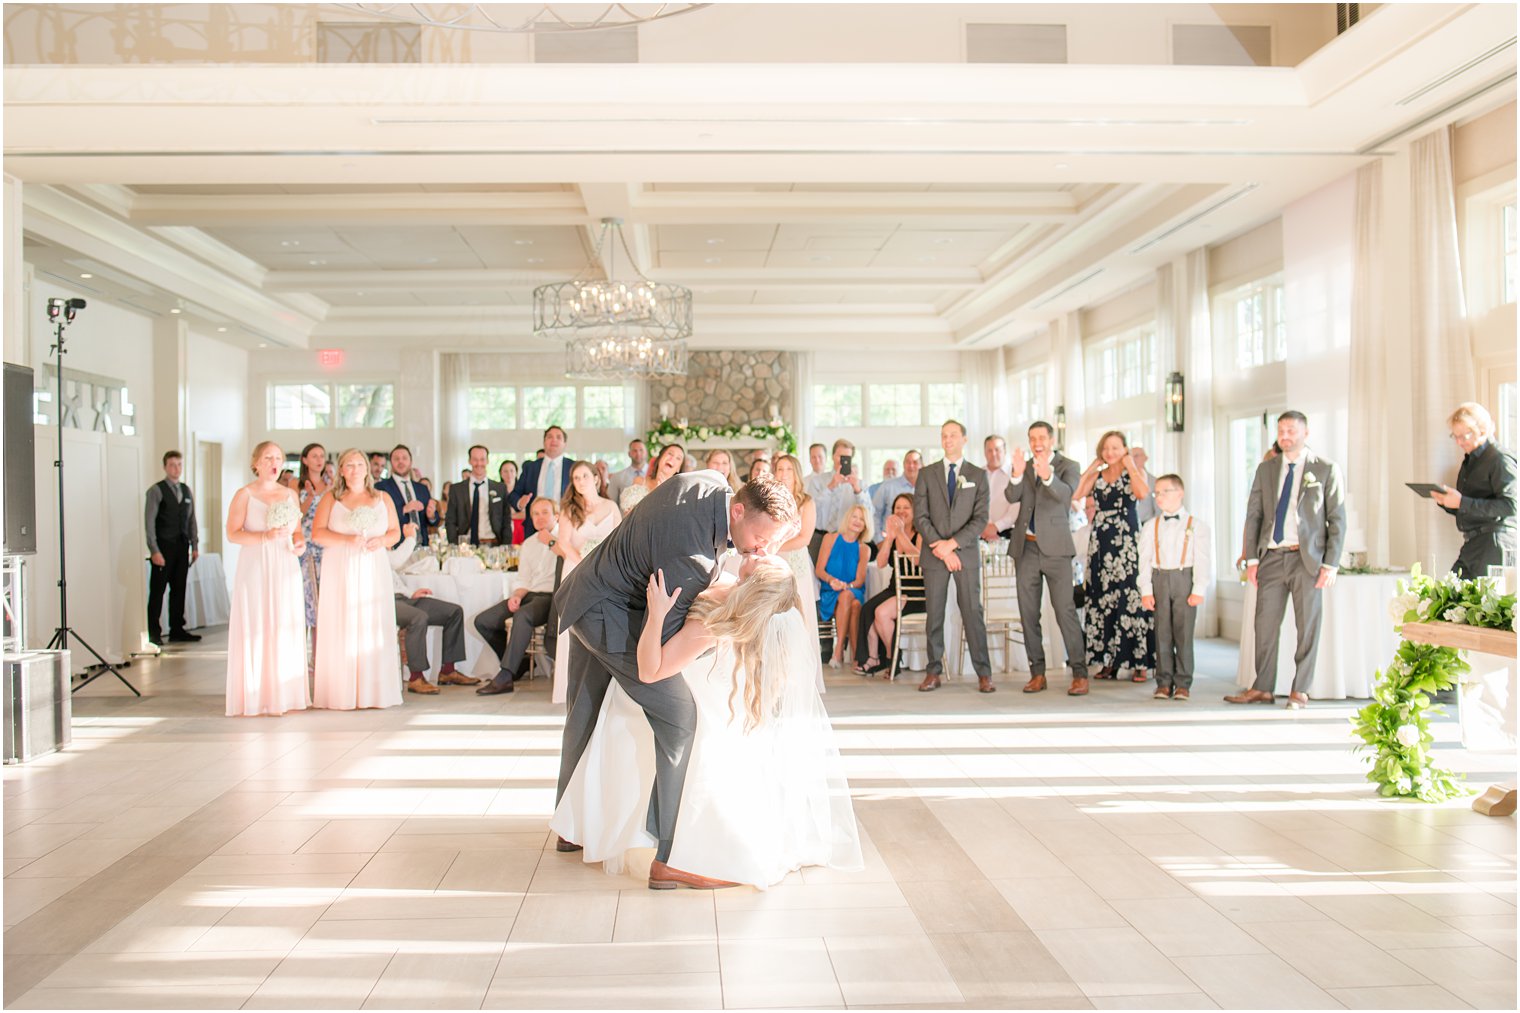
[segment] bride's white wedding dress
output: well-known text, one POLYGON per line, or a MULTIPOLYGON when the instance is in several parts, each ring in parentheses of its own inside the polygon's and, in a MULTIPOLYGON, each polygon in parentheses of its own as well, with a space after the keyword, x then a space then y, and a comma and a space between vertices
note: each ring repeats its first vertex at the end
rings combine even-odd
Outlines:
MULTIPOLYGON (((813 673, 817 640, 795 609, 773 619, 765 667, 768 684, 776 682, 769 714, 757 728, 745 733, 743 700, 733 698, 735 654, 725 641, 683 672, 697 706, 698 718, 669 865, 684 871, 763 888, 775 884, 796 868, 812 865, 854 870, 862 867, 859 836, 841 760, 813 673)), ((560 836, 583 845, 585 862, 604 862, 608 873, 621 873, 628 849, 655 847, 656 841, 645 827, 654 773, 653 739, 646 715, 614 681, 608 691, 593 735, 550 824, 560 836)))

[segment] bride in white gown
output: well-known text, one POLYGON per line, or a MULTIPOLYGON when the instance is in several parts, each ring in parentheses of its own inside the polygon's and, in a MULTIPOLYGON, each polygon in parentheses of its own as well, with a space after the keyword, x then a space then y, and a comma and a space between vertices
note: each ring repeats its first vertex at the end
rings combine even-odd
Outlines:
MULTIPOLYGON (((851 869, 862 867, 859 837, 842 763, 813 672, 817 660, 816 634, 804 621, 790 568, 773 556, 747 560, 738 583, 717 586, 699 594, 683 627, 662 647, 659 631, 680 589, 665 589, 660 572, 651 578, 644 632, 638 643, 639 677, 644 683, 684 677, 697 704, 698 718, 669 866, 703 876, 765 888, 806 864, 851 869)), ((586 862, 603 861, 609 874, 622 872, 628 850, 656 846, 645 826, 654 772, 653 738, 645 714, 614 682, 606 696, 595 732, 564 793, 550 826, 563 838, 583 845, 586 862)))

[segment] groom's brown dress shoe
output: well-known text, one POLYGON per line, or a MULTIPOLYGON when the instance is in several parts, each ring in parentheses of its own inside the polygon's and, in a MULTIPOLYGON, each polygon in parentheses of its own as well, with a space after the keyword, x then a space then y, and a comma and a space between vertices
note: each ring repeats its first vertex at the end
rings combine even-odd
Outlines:
POLYGON ((938 689, 942 684, 941 678, 938 674, 928 673, 923 680, 918 688, 919 692, 929 692, 938 689))
POLYGON ((557 837, 556 844, 556 851, 560 853, 571 853, 583 851, 583 846, 566 840, 562 837, 557 837))
POLYGON ((995 687, 990 676, 978 676, 978 691, 982 693, 992 693, 996 691, 995 687))
POLYGON ((1023 688, 1023 693, 1031 693, 1043 691, 1047 688, 1047 682, 1045 674, 1034 674, 1023 688))
POLYGON ((691 889, 710 890, 736 887, 737 883, 706 877, 672 868, 663 862, 656 860, 651 865, 648 887, 652 890, 672 890, 683 886, 691 889))
POLYGON ((1236 704, 1251 704, 1256 703, 1273 704, 1275 699, 1273 694, 1251 688, 1242 693, 1235 695, 1227 695, 1223 698, 1227 703, 1236 704))

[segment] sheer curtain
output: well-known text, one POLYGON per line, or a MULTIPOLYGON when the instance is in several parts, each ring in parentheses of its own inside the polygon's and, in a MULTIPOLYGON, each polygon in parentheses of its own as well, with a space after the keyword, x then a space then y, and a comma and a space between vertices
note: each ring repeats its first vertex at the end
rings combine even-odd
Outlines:
MULTIPOLYGON (((1230 544, 1234 535, 1220 529, 1215 500, 1216 486, 1214 408, 1214 350, 1208 274, 1208 250, 1201 248, 1189 253, 1174 266, 1179 321, 1185 326, 1184 341, 1179 350, 1179 364, 1185 380, 1185 414, 1179 462, 1187 491, 1186 498, 1189 512, 1211 524, 1215 560, 1232 558, 1220 549, 1230 544)), ((1218 595, 1209 593, 1202 608, 1200 634, 1217 635, 1218 595)), ((1209 577, 1217 583, 1219 567, 1209 577)))
MULTIPOLYGON (((1412 335, 1413 394, 1411 408, 1413 458, 1423 481, 1452 482, 1461 456, 1446 435, 1445 419, 1458 402, 1474 398, 1476 381, 1470 336, 1465 316, 1450 148, 1449 126, 1415 140, 1411 146, 1411 251, 1410 315, 1412 335)), ((1437 573, 1444 573, 1462 545, 1449 516, 1433 508, 1416 513, 1415 539, 1416 559, 1437 573)))
MULTIPOLYGON (((1067 426, 1065 444, 1067 456, 1084 463, 1090 458, 1085 436, 1084 407, 1086 396, 1084 355, 1080 311, 1073 311, 1052 324, 1053 358, 1056 366, 1055 405, 1064 406, 1067 426)), ((1054 426, 1056 422, 1054 406, 1048 421, 1054 426)))
POLYGON ((443 456, 437 471, 445 481, 454 481, 460 469, 468 464, 467 450, 472 441, 469 413, 470 367, 468 356, 464 354, 444 354, 439 357, 441 402, 440 421, 440 443, 443 456))
MULTIPOLYGON (((1388 391, 1382 309, 1382 163, 1376 161, 1358 170, 1356 181, 1350 359, 1349 432, 1357 436, 1348 442, 1347 480, 1350 504, 1356 509, 1371 565, 1387 566, 1389 554, 1388 520, 1389 474, 1386 458, 1390 448, 1387 436, 1388 391)), ((1359 547, 1348 542, 1348 550, 1355 551, 1359 547)))
POLYGON ((812 440, 814 420, 813 389, 814 353, 810 351, 798 351, 793 353, 794 409, 792 418, 788 420, 798 443, 797 452, 805 469, 807 466, 807 447, 812 440))

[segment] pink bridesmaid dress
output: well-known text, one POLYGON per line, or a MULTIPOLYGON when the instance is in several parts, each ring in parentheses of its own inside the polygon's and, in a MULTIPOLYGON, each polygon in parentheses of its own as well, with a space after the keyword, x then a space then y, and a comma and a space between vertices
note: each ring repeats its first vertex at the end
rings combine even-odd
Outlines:
MULTIPOLYGON (((278 715, 310 706, 306 665, 306 633, 303 586, 299 558, 290 552, 288 544, 275 540, 240 547, 231 596, 227 654, 226 709, 227 716, 278 715)), ((251 532, 267 531, 268 504, 250 494, 244 527, 251 532)))
MULTIPOLYGON (((401 705, 401 672, 393 587, 388 554, 384 549, 366 551, 350 544, 323 547, 320 596, 318 603, 314 706, 329 709, 381 708, 401 705)), ((341 502, 334 502, 328 520, 329 529, 337 533, 378 535, 384 533, 384 503, 377 497, 373 510, 382 518, 379 530, 357 531, 351 521, 352 511, 341 502)))

